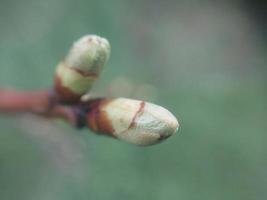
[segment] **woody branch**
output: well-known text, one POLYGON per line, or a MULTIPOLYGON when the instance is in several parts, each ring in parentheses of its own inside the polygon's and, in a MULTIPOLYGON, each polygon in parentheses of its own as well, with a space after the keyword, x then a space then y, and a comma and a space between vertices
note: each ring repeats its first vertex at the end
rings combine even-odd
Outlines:
POLYGON ((48 90, 38 91, 32 91, 30 92, 7 89, 0 89, 0 113, 17 113, 28 112, 42 116, 48 118, 59 118, 63 119, 75 127, 76 122, 75 115, 72 108, 61 105, 54 102, 53 97, 48 90))

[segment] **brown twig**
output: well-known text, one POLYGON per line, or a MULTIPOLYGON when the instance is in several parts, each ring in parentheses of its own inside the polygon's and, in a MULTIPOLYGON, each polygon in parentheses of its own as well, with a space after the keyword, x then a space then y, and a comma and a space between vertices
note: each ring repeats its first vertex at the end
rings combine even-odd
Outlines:
POLYGON ((28 112, 43 116, 49 118, 59 118, 63 119, 72 125, 76 127, 76 116, 73 107, 68 107, 57 103, 54 96, 47 90, 41 91, 33 91, 29 92, 13 90, 0 89, 0 113, 17 113, 28 112))

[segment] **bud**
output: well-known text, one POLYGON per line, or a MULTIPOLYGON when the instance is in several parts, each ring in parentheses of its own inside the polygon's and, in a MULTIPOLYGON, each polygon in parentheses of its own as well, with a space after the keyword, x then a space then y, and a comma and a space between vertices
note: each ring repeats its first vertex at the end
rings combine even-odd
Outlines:
POLYGON ((55 81, 55 91, 58 98, 60 102, 65 103, 77 103, 80 99, 80 97, 86 93, 92 86, 98 77, 109 58, 110 54, 110 45, 108 41, 104 38, 94 35, 88 35, 81 38, 76 42, 74 44, 70 50, 64 61, 60 63, 57 67, 55 81))
POLYGON ((123 98, 118 98, 116 99, 101 99, 91 100, 85 103, 86 116, 87 122, 87 126, 97 133, 101 133, 112 136, 119 139, 138 145, 143 145, 143 146, 155 144, 162 141, 172 135, 177 131, 179 126, 178 122, 174 116, 169 111, 162 107, 154 104, 142 101, 134 100, 123 98))

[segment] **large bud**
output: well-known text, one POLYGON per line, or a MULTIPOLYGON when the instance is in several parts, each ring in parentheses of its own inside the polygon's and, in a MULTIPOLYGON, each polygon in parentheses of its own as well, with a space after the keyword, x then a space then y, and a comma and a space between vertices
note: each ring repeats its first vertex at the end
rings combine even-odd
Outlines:
POLYGON ((87 126, 93 130, 94 132, 109 135, 122 140, 138 145, 142 145, 144 146, 154 144, 162 141, 175 133, 178 129, 179 125, 177 120, 174 115, 164 108, 160 106, 147 102, 123 98, 119 98, 115 99, 101 99, 91 100, 86 103, 84 108, 86 112, 86 120, 87 126))
POLYGON ((76 42, 73 45, 69 52, 64 61, 60 63, 57 67, 55 81, 55 92, 58 99, 61 103, 69 103, 67 104, 76 103, 79 101, 81 96, 85 94, 92 86, 95 81, 98 77, 109 58, 110 54, 110 45, 108 41, 104 38, 94 35, 88 35, 81 38, 76 42))

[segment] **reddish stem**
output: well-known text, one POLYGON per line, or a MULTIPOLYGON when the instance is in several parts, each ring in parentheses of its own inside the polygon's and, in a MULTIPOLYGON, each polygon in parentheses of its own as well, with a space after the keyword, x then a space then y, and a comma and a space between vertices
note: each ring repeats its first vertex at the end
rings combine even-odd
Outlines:
POLYGON ((60 118, 65 120, 71 124, 75 126, 76 122, 76 118, 75 113, 73 108, 64 106, 56 103, 49 91, 46 90, 42 91, 35 91, 27 92, 14 90, 10 90, 0 89, 0 113, 3 112, 8 113, 29 112, 51 118, 60 118))

